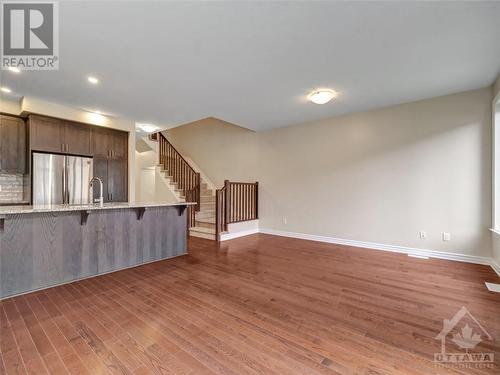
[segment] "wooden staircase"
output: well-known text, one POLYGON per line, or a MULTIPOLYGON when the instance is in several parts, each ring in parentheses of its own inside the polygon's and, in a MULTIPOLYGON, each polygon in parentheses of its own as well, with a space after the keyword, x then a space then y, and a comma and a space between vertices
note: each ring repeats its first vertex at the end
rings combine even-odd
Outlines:
POLYGON ((202 182, 200 194, 200 210, 195 215, 195 224, 190 229, 190 235, 197 237, 215 240, 216 236, 215 226, 216 222, 215 211, 215 193, 213 190, 209 189, 207 184, 202 182))
POLYGON ((159 142, 159 162, 164 176, 186 202, 194 202, 198 204, 188 207, 188 218, 187 223, 190 235, 202 238, 219 241, 224 233, 228 231, 228 224, 258 219, 258 183, 231 182, 226 180, 223 187, 215 191, 209 188, 208 183, 201 178, 201 174, 194 169, 165 137, 162 133, 157 133, 149 139, 159 142))

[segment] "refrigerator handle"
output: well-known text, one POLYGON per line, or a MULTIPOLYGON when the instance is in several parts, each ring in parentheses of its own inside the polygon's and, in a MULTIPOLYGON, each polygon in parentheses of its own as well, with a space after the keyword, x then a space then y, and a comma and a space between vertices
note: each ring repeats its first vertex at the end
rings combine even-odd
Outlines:
POLYGON ((65 166, 63 163, 62 176, 62 202, 64 205, 66 197, 66 195, 65 197, 66 191, 66 185, 65 170, 65 166))
POLYGON ((69 170, 69 162, 67 157, 65 157, 65 172, 66 184, 65 182, 66 190, 66 202, 64 203, 68 204, 70 203, 69 182, 69 176, 68 178, 69 170))

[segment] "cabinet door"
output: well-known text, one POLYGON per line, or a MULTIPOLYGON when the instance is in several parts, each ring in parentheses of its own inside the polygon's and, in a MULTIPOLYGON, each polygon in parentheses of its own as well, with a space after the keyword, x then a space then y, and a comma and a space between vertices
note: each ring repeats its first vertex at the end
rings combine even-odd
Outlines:
POLYGON ((109 129, 97 127, 93 127, 91 134, 91 151, 92 155, 96 156, 100 156, 109 157, 111 156, 112 143, 113 143, 112 131, 109 129))
MULTIPOLYGON (((103 184, 103 197, 105 202, 109 202, 110 200, 109 192, 108 187, 109 183, 108 172, 108 160, 106 157, 96 156, 93 159, 93 176, 98 177, 102 180, 103 184)), ((93 189, 93 199, 99 198, 99 184, 94 182, 93 189)))
POLYGON ((128 133, 120 131, 113 131, 112 157, 119 158, 127 158, 128 148, 128 133))
POLYGON ((89 126, 82 124, 70 122, 66 122, 64 129, 64 136, 65 152, 76 155, 81 155, 86 156, 91 154, 90 142, 90 138, 91 131, 89 126))
POLYGON ((36 151, 55 152, 57 153, 64 152, 63 145, 64 122, 61 120, 37 116, 30 116, 29 120, 30 124, 30 131, 31 149, 36 151))
POLYGON ((0 118, 0 170, 13 173, 26 173, 26 126, 24 120, 17 117, 1 115, 0 118))
POLYGON ((128 175, 127 160, 122 158, 113 158, 109 159, 108 170, 110 185, 110 200, 114 202, 128 202, 128 175))

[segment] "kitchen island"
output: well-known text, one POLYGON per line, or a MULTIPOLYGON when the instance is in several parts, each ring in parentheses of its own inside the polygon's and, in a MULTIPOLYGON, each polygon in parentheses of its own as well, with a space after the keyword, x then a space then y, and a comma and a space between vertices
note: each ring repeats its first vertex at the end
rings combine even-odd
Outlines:
POLYGON ((187 254, 187 207, 194 203, 156 204, 143 204, 109 203, 102 206, 96 205, 9 206, 0 207, 0 299, 7 297, 143 264, 187 254))

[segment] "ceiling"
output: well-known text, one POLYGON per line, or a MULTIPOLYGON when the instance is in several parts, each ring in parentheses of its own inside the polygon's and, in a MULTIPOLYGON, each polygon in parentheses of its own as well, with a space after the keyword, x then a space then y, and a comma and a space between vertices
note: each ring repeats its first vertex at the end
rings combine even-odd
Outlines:
POLYGON ((15 95, 27 95, 76 107, 101 111, 140 122, 147 122, 169 127, 212 116, 255 130, 263 130, 487 86, 493 82, 500 70, 500 2, 150 2, 60 1, 60 70, 15 73, 2 71, 2 85, 10 87, 15 95), (325 105, 316 105, 306 101, 306 96, 313 87, 330 87, 340 92, 337 99, 325 105), (85 80, 89 74, 101 79, 100 85, 92 86, 85 80))

